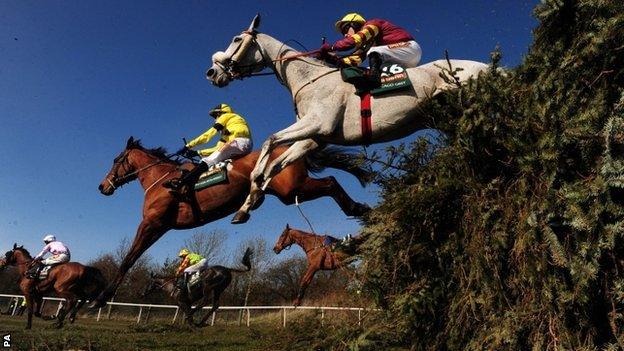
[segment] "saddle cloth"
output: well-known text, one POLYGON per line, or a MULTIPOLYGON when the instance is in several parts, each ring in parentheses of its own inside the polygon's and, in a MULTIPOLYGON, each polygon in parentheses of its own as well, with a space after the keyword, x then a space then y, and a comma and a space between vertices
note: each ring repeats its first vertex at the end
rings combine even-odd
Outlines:
POLYGON ((226 160, 221 162, 220 162, 213 166, 207 171, 202 174, 199 178, 194 187, 195 191, 198 191, 209 187, 218 184, 222 183, 227 181, 228 166, 233 160, 226 160))

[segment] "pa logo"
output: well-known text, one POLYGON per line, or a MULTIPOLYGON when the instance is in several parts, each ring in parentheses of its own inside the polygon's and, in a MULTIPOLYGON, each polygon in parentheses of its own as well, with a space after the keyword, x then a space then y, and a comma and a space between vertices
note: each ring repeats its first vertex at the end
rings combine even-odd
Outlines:
POLYGON ((9 334, 5 334, 7 335, 3 335, 3 348, 10 348, 11 346, 11 335, 9 334))

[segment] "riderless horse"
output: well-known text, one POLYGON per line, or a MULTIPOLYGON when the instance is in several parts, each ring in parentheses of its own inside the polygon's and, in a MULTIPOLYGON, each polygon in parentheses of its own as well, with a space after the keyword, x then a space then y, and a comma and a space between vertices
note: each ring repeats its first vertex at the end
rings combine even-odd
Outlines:
POLYGON ((208 267, 200 273, 200 281, 190 288, 190 292, 185 289, 182 290, 176 286, 176 277, 164 277, 151 274, 150 283, 146 288, 142 295, 144 297, 157 290, 162 290, 168 294, 184 312, 186 321, 191 325, 202 327, 207 326, 207 319, 219 308, 219 299, 222 293, 229 285, 232 279, 232 273, 244 273, 251 270, 251 260, 252 250, 248 247, 242 259, 242 264, 247 268, 243 269, 235 269, 217 265, 208 267), (210 311, 205 314, 199 323, 194 323, 193 316, 195 312, 200 311, 212 298, 212 307, 210 311), (194 308, 191 305, 196 304, 194 308))
MULTIPOLYGON (((284 249, 288 249, 292 244, 296 244, 302 248, 306 255, 308 264, 306 272, 300 280, 300 285, 298 294, 293 303, 294 306, 299 306, 307 288, 311 282, 315 274, 320 270, 333 270, 347 265, 355 259, 354 255, 361 240, 358 236, 351 239, 353 242, 349 244, 349 249, 342 249, 332 245, 328 245, 327 240, 328 236, 324 235, 322 236, 300 230, 290 228, 288 224, 278 239, 273 249, 277 255, 284 249)), ((331 242, 337 242, 338 240, 329 236, 331 242)))
MULTIPOLYGON (((234 212, 243 203, 249 188, 249 176, 258 156, 257 151, 232 162, 227 181, 204 189, 190 195, 189 202, 179 199, 162 186, 163 182, 181 175, 181 168, 193 167, 190 163, 182 164, 167 157, 164 149, 146 149, 136 140, 130 137, 124 150, 115 158, 111 169, 99 186, 100 193, 110 196, 121 186, 137 178, 144 190, 143 218, 139 226, 131 247, 121 263, 113 281, 90 307, 101 307, 113 296, 125 275, 139 257, 162 236, 171 229, 187 229, 201 226, 229 215, 234 212)), ((292 204, 298 201, 303 202, 327 196, 332 197, 347 216, 361 216, 368 210, 368 206, 353 201, 333 176, 317 179, 309 177, 305 160, 300 160, 286 169, 268 185, 268 191, 286 204, 292 204)), ((339 160, 347 160, 336 153, 332 158, 322 157, 316 159, 320 162, 327 160, 326 166, 340 168, 357 176, 366 176, 365 172, 348 164, 340 164, 339 160)), ((288 150, 286 146, 274 150, 270 159, 276 158, 288 150)))
POLYGON ((13 250, 6 252, 4 259, 0 261, 0 268, 7 266, 17 266, 20 274, 19 287, 26 299, 28 311, 27 329, 31 329, 33 312, 37 317, 41 317, 43 295, 54 291, 58 297, 64 298, 66 302, 58 314, 55 326, 59 328, 63 326, 64 319, 69 312, 69 322, 74 323, 78 311, 87 300, 93 300, 103 291, 107 283, 100 271, 96 268, 72 262, 56 265, 49 270, 47 277, 41 280, 35 280, 26 278, 25 274, 33 260, 28 251, 21 246, 14 245, 13 250))
POLYGON ((485 63, 466 60, 439 60, 406 70, 414 88, 389 93, 372 99, 372 116, 371 135, 364 135, 361 123, 360 99, 354 86, 342 81, 339 69, 295 50, 278 40, 257 31, 261 17, 257 15, 247 30, 235 36, 225 52, 216 52, 212 57, 213 66, 205 72, 208 79, 218 87, 225 87, 231 80, 247 77, 268 67, 289 91, 294 103, 297 121, 285 129, 272 134, 263 144, 260 155, 251 175, 252 181, 249 196, 232 221, 234 224, 247 221, 249 211, 255 208, 262 201, 266 187, 281 170, 310 152, 327 144, 350 145, 364 145, 395 140, 429 127, 430 116, 418 106, 425 100, 447 89, 453 89, 489 68, 485 63), (275 159, 269 156, 275 147, 286 143, 293 143, 289 150, 275 159), (449 71, 449 63, 453 70, 452 79, 442 71, 449 71))

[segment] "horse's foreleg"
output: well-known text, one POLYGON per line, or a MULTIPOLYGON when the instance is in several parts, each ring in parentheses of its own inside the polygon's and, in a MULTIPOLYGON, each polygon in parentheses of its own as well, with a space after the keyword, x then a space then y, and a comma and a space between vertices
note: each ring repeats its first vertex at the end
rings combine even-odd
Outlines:
POLYGON ((32 327, 32 320, 34 308, 33 303, 33 299, 31 295, 29 294, 25 294, 26 303, 27 307, 27 324, 26 329, 31 329, 32 327))
POLYGON ((311 139, 298 141, 293 144, 282 154, 274 160, 270 164, 265 170, 263 178, 264 183, 261 186, 262 190, 265 191, 270 182, 278 173, 289 165, 298 160, 319 147, 319 144, 315 141, 311 139))
POLYGON ((305 274, 302 278, 300 282, 300 286, 298 294, 296 298, 293 303, 294 306, 300 306, 306 290, 313 278, 318 269, 308 266, 308 268, 305 274))
POLYGON ((113 281, 96 299, 90 306, 92 308, 97 308, 105 306, 107 301, 114 295, 117 289, 122 282, 126 274, 140 256, 164 234, 168 229, 163 226, 153 222, 143 220, 139 226, 137 233, 130 249, 124 258, 113 281))
POLYGON ((262 201, 264 194, 262 188, 268 183, 265 178, 265 174, 271 153, 276 146, 286 143, 300 141, 319 134, 320 126, 314 122, 317 120, 311 117, 307 119, 302 119, 289 127, 270 136, 264 143, 257 162, 250 176, 251 182, 250 192, 245 201, 232 220, 233 224, 245 223, 248 219, 250 210, 254 208, 258 202, 262 201))

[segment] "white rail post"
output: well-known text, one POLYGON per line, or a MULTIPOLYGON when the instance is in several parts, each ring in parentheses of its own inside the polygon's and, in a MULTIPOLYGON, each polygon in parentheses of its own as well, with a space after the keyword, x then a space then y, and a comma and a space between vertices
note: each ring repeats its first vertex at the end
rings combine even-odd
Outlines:
POLYGON ((179 311, 179 307, 177 307, 172 321, 171 324, 175 324, 177 316, 179 311))
POLYGON ((283 308, 283 326, 285 329, 286 325, 286 308, 283 308))
POLYGON ((361 326, 361 315, 362 309, 360 309, 362 308, 358 309, 358 326, 361 326))
POLYGON ((43 298, 41 303, 40 310, 42 315, 43 315, 45 303, 47 301, 44 299, 43 298))
POLYGON ((215 310, 212 314, 211 326, 214 326, 216 316, 216 312, 215 310))
POLYGON ((324 323, 325 314, 325 310, 322 306, 320 309, 321 309, 321 325, 325 324, 324 323))
POLYGON ((57 317, 63 305, 63 300, 60 300, 57 308, 56 315, 57 317))
MULTIPOLYGON (((18 307, 19 304, 20 306, 19 299, 20 298, 15 298, 15 302, 11 316, 12 315, 13 317, 16 313, 16 311, 18 307)), ((25 300, 25 297, 24 298, 25 300)))
POLYGON ((148 323, 149 321, 151 311, 151 307, 152 306, 148 307, 147 312, 145 318, 145 323, 148 323))
POLYGON ((137 324, 139 324, 141 318, 143 307, 141 306, 139 310, 139 312, 137 320, 137 324))
POLYGON ((251 326, 250 325, 250 309, 247 309, 247 327, 251 326))
POLYGON ((103 309, 99 308, 98 311, 98 312, 97 316, 96 321, 99 322, 101 315, 101 310, 103 309))
POLYGON ((111 315, 112 305, 111 303, 114 302, 114 297, 113 297, 108 305, 107 318, 109 320, 111 315))

